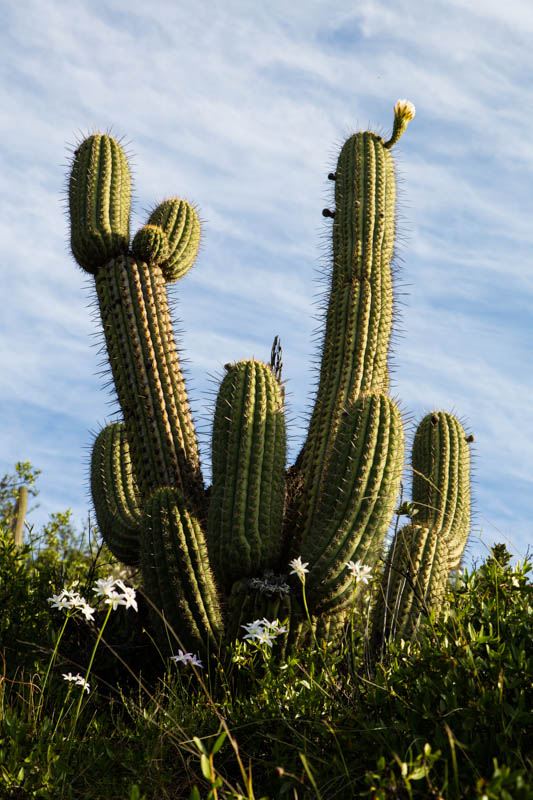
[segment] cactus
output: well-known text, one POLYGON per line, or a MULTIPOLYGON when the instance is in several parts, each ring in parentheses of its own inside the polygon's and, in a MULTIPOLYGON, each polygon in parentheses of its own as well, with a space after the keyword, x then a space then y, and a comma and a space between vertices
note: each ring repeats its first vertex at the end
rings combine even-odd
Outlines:
POLYGON ((391 638, 412 638, 421 616, 432 609, 439 612, 450 572, 458 567, 467 541, 470 517, 469 446, 474 436, 467 436, 461 424, 453 415, 443 412, 431 412, 419 423, 414 439, 412 453, 412 470, 413 476, 412 499, 409 510, 411 522, 397 532, 391 544, 376 603, 371 640, 371 649, 374 658, 391 638))
MULTIPOLYGON (((186 645, 202 650, 218 648, 225 639, 237 636, 247 614, 288 617, 287 647, 299 643, 313 630, 316 637, 329 637, 340 630, 354 589, 346 563, 355 559, 376 567, 398 497, 403 463, 403 424, 398 406, 388 395, 388 355, 393 313, 392 260, 395 228, 395 176, 390 151, 414 115, 414 107, 406 101, 396 103, 393 133, 387 142, 373 132, 356 132, 342 147, 335 174, 335 210, 322 212, 333 219, 333 266, 322 348, 320 377, 306 441, 294 465, 287 470, 281 347, 276 336, 269 364, 253 359, 227 364, 216 402, 212 440, 212 487, 204 488, 197 442, 171 325, 165 285, 181 279, 195 262, 201 231, 195 208, 185 200, 172 198, 159 204, 129 244, 130 176, 121 146, 109 136, 98 133, 87 138, 75 152, 70 179, 71 245, 78 264, 93 276, 113 381, 124 421, 107 426, 96 438, 92 456, 91 485, 98 525, 110 549, 128 565, 140 565, 145 591, 186 645), (309 620, 304 612, 298 578, 287 577, 287 563, 298 554, 311 565, 306 588, 309 620)), ((420 469, 449 500, 435 522, 421 510, 439 507, 432 493, 414 491, 430 540, 442 538, 451 557, 438 571, 439 587, 462 554, 469 524, 467 490, 455 498, 451 485, 438 483, 443 468, 421 446, 420 469)), ((461 452, 456 462, 463 486, 468 484, 468 457, 461 452)))

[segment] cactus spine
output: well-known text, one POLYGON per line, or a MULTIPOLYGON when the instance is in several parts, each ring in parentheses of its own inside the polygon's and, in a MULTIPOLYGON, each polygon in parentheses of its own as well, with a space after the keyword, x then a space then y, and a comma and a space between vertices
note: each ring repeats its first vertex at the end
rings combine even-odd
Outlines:
MULTIPOLYGON (((71 242, 74 255, 83 270, 93 274, 109 360, 123 422, 108 426, 96 437, 90 479, 99 527, 111 550, 129 565, 140 564, 146 591, 184 641, 200 648, 218 646, 226 636, 236 636, 246 610, 289 617, 290 629, 286 642, 299 643, 308 628, 301 605, 299 581, 286 578, 288 558, 299 555, 311 565, 306 595, 315 635, 328 636, 340 629, 353 587, 345 562, 356 559, 376 566, 399 492, 403 458, 403 425, 397 405, 388 395, 387 361, 393 314, 392 259, 395 229, 395 177, 390 150, 414 115, 414 107, 406 101, 396 103, 392 137, 386 142, 373 132, 354 133, 342 147, 335 175, 335 210, 323 213, 333 218, 333 262, 318 387, 308 435, 295 465, 285 472, 286 444, 281 349, 276 336, 269 365, 254 359, 227 365, 216 403, 212 442, 213 485, 205 491, 194 429, 168 311, 165 284, 183 277, 195 261, 201 231, 194 207, 177 197, 159 204, 129 244, 130 179, 126 159, 119 144, 107 135, 93 134, 75 152, 70 181, 71 242)), ((420 514, 421 527, 446 541, 450 559, 439 572, 439 582, 460 557, 470 521, 466 493, 454 499, 452 481, 435 484, 447 499, 438 524, 420 514), (461 522, 458 528, 450 522, 451 506, 461 522)), ((421 444, 420 471, 436 478, 440 471, 421 444)), ((435 497, 416 491, 419 506, 438 508, 435 497)), ((468 459, 461 455, 455 463, 468 484, 468 459)))

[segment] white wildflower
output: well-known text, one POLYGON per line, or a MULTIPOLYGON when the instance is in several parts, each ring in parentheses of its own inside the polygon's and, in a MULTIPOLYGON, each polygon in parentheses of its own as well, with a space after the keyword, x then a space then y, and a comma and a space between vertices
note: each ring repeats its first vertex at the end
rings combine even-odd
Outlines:
POLYGON ((355 578, 357 584, 362 583, 367 584, 372 571, 371 567, 367 565, 363 565, 361 561, 359 560, 355 562, 351 561, 346 563, 346 567, 350 572, 353 578, 355 578))
POLYGON ((196 656, 191 653, 184 653, 180 648, 177 655, 171 657, 171 660, 185 664, 189 664, 203 669, 203 665, 201 661, 196 656))
POLYGON ((282 626, 277 619, 271 622, 265 618, 241 626, 247 631, 243 638, 245 639, 256 640, 260 644, 265 644, 268 646, 272 646, 274 638, 287 630, 286 626, 282 626))
POLYGON ((254 622, 240 626, 244 628, 247 632, 244 638, 254 638, 262 633, 264 626, 263 621, 259 620, 255 620, 254 622))
POLYGON ((112 610, 116 610, 119 605, 126 605, 126 601, 123 595, 121 595, 113 591, 108 593, 104 603, 112 605, 112 610))
POLYGON ((90 692, 90 686, 86 680, 79 674, 74 675, 73 676, 71 672, 67 673, 62 673, 64 679, 70 682, 74 682, 77 686, 78 685, 82 686, 85 691, 90 692))
POLYGON ((71 603, 69 599, 63 590, 59 595, 54 595, 46 600, 50 603, 52 608, 63 609, 68 609, 71 607, 71 603))
POLYGON ((84 615, 87 621, 94 621, 94 617, 95 609, 90 606, 86 601, 84 603, 78 606, 81 611, 84 615))
POLYGON ((94 591, 97 596, 109 595, 109 593, 114 591, 115 580, 110 577, 106 578, 101 578, 96 581, 94 585, 94 591))
POLYGON ((123 598, 125 602, 124 603, 126 609, 133 607, 135 611, 138 611, 138 607, 136 599, 136 593, 134 588, 130 587, 124 587, 123 598))
POLYGON ((293 568, 289 574, 297 574, 302 583, 305 583, 305 574, 309 572, 307 568, 309 562, 302 563, 300 555, 299 557, 294 559, 289 562, 289 566, 293 568))

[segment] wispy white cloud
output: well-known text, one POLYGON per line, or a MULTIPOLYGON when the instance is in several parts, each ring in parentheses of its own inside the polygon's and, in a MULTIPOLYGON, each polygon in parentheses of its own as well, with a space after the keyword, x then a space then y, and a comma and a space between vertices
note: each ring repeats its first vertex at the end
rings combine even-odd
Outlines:
POLYGON ((326 178, 335 144, 356 125, 389 132, 395 99, 406 96, 417 104, 417 116, 397 149, 401 186, 403 281, 411 285, 402 318, 405 335, 396 342, 396 391, 416 415, 436 404, 466 414, 477 436, 479 513, 515 535, 523 550, 528 539, 532 422, 528 360, 532 345, 529 321, 533 303, 531 240, 533 140, 528 136, 533 89, 530 43, 533 21, 527 2, 423 2, 416 0, 340 2, 333 9, 317 1, 252 6, 241 0, 231 0, 222 7, 199 1, 194 9, 165 0, 150 8, 139 2, 73 0, 67 7, 48 0, 33 0, 8 10, 1 36, 2 211, 0 229, 3 244, 2 289, 8 300, 2 314, 2 377, 10 424, 0 427, 1 468, 5 471, 26 452, 43 471, 42 513, 71 505, 81 520, 88 505, 83 484, 90 433, 110 415, 89 333, 98 331, 87 310, 86 279, 70 257, 61 194, 65 184, 65 143, 93 128, 112 129, 132 143, 136 196, 134 222, 138 226, 156 202, 177 192, 196 203, 205 222, 202 251, 197 266, 174 291, 198 414, 206 413, 207 373, 218 373, 225 362, 250 355, 267 359, 273 334, 281 334, 292 413, 304 415, 312 380, 314 269, 328 259, 319 249, 329 229, 319 212, 332 201, 326 178))

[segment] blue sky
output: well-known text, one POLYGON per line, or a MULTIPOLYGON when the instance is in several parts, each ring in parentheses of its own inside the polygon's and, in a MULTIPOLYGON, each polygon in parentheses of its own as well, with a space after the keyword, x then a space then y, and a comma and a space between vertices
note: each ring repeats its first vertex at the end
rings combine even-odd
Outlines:
POLYGON ((332 200, 327 178, 344 137, 363 127, 389 134, 395 100, 406 97, 416 105, 416 117, 394 152, 399 178, 399 245, 403 307, 395 345, 393 394, 413 421, 435 408, 456 412, 475 436, 474 511, 467 559, 483 557, 493 541, 505 541, 518 557, 533 543, 531 527, 533 456, 533 409, 531 372, 533 292, 533 139, 531 135, 533 14, 528 0, 468 0, 363 0, 251 3, 239 0, 188 3, 165 0, 148 5, 134 0, 29 0, 6 7, 0 34, 1 71, 0 229, 3 243, 1 336, 2 422, 0 429, 0 474, 12 471, 15 461, 28 460, 41 469, 39 507, 29 518, 39 527, 51 512, 70 508, 80 528, 91 506, 87 486, 88 457, 94 433, 111 418, 114 407, 102 386, 95 337, 99 329, 90 314, 91 284, 70 256, 64 198, 69 144, 93 129, 110 130, 130 143, 135 184, 133 233, 157 201, 176 194, 196 203, 203 221, 202 249, 197 264, 172 293, 193 408, 200 425, 206 458, 213 389, 225 362, 252 356, 268 360, 273 336, 281 336, 291 424, 291 464, 304 437, 305 414, 312 397, 315 318, 318 268, 328 262, 326 242, 331 223, 320 212, 332 200))

